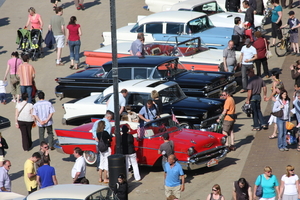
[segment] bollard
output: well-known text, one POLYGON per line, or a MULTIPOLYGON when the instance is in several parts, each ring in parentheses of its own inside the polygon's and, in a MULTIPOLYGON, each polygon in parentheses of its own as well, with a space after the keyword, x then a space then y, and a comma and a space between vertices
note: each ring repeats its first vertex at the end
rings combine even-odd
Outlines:
POLYGON ((121 154, 116 154, 108 156, 108 160, 109 178, 109 186, 112 190, 117 182, 118 176, 118 175, 122 173, 125 177, 125 180, 127 180, 126 173, 126 165, 125 156, 121 154))

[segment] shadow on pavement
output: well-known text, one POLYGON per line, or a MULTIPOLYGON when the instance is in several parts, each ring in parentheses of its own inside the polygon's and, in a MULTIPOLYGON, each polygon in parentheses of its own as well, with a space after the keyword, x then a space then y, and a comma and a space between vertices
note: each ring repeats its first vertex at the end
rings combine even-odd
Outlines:
POLYGON ((236 142, 235 146, 238 148, 244 145, 249 144, 254 140, 254 136, 252 135, 248 135, 246 138, 238 140, 236 140, 236 142))
POLYGON ((93 2, 89 2, 85 3, 84 4, 85 9, 91 8, 92 6, 99 5, 101 4, 100 0, 94 0, 93 2))
POLYGON ((63 161, 71 162, 75 162, 76 159, 75 158, 73 155, 68 155, 70 156, 66 158, 62 158, 63 161))
POLYGON ((12 181, 21 177, 24 175, 24 171, 22 170, 19 171, 14 173, 12 173, 8 176, 10 176, 10 180, 12 181))
POLYGON ((10 24, 10 22, 9 17, 3 17, 5 18, 1 18, 0 21, 0 26, 5 26, 10 24))

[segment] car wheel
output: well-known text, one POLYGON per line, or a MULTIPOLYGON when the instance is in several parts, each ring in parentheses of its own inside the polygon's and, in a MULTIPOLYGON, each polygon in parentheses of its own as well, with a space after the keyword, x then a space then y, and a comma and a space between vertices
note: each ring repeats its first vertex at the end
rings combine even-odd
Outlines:
POLYGON ((180 122, 179 126, 180 124, 180 127, 187 129, 192 129, 195 127, 193 125, 187 122, 180 122))
POLYGON ((83 156, 85 160, 88 165, 93 165, 95 164, 97 160, 97 156, 94 152, 90 151, 84 151, 83 156))

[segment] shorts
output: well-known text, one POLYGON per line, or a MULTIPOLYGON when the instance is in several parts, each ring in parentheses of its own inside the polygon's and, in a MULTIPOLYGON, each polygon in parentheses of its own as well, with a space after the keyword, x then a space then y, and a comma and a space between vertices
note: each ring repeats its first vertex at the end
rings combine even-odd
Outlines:
POLYGON ((282 24, 281 20, 278 24, 272 22, 272 38, 274 38, 278 37, 279 41, 280 40, 283 38, 281 29, 280 28, 280 27, 282 24))
POLYGON ((56 47, 59 48, 63 48, 64 46, 65 40, 65 36, 63 35, 56 35, 58 36, 54 36, 56 41, 56 47))
POLYGON ((290 42, 293 43, 298 43, 298 33, 291 33, 290 36, 290 42))
POLYGON ((99 167, 97 167, 101 170, 105 170, 108 171, 108 156, 112 155, 111 154, 111 149, 110 146, 106 152, 100 152, 99 150, 100 160, 99 167))
POLYGON ((230 121, 224 120, 223 125, 223 131, 227 133, 228 134, 233 130, 234 122, 235 121, 230 121))
POLYGON ((4 156, 2 155, 0 155, 0 162, 3 162, 4 160, 4 156))
POLYGON ((180 185, 173 187, 169 187, 165 185, 165 194, 167 198, 171 195, 173 195, 177 198, 179 199, 181 196, 181 185, 180 185))

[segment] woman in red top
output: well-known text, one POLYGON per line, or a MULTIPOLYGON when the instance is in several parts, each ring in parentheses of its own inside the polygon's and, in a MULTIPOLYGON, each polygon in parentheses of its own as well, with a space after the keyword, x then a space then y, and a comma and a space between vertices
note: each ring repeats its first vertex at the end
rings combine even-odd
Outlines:
POLYGON ((25 26, 26 29, 30 24, 29 30, 30 29, 37 29, 42 30, 43 24, 43 23, 42 19, 40 15, 36 13, 35 9, 32 7, 31 6, 28 10, 29 13, 27 22, 25 26))
POLYGON ((254 62, 256 65, 257 72, 257 76, 261 76, 261 64, 263 65, 264 75, 268 78, 270 75, 268 67, 268 64, 266 56, 267 49, 268 47, 266 39, 262 37, 262 35, 260 31, 258 31, 254 33, 254 35, 257 39, 256 40, 253 44, 257 51, 257 58, 254 62))
POLYGON ((66 36, 68 39, 66 43, 66 45, 69 45, 70 52, 70 56, 71 64, 70 69, 78 69, 79 57, 80 45, 81 47, 80 36, 82 35, 80 25, 75 23, 77 20, 75 16, 72 16, 66 30, 66 36))

